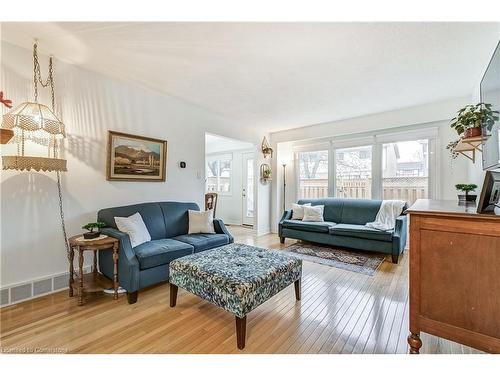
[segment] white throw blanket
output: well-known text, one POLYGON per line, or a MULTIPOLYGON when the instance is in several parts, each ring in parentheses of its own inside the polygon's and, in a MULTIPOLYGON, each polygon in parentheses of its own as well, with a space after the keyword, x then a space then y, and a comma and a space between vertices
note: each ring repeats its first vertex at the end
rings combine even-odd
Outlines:
POLYGON ((404 201, 396 200, 383 200, 375 219, 375 221, 367 223, 365 226, 375 229, 386 231, 394 229, 397 217, 401 214, 405 203, 404 201))

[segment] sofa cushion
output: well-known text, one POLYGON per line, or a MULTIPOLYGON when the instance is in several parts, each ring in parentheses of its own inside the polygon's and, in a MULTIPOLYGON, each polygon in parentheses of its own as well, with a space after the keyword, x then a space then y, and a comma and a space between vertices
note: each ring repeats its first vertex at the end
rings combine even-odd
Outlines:
POLYGON ((382 202, 381 200, 359 199, 343 199, 342 218, 338 223, 349 224, 364 225, 368 222, 374 222, 378 212, 382 202))
POLYGON ((159 204, 163 213, 164 220, 164 224, 166 229, 166 234, 163 238, 171 238, 188 233, 189 223, 188 214, 188 210, 194 210, 199 211, 199 207, 196 203, 184 202, 160 202, 159 204))
POLYGON ((393 231, 389 231, 387 232, 369 228, 363 225, 349 224, 337 224, 329 230, 330 234, 335 235, 347 236, 351 237, 369 239, 383 241, 392 241, 393 231))
POLYGON ((155 240, 144 243, 138 246, 133 249, 139 261, 140 269, 144 270, 150 268, 166 264, 177 258, 192 254, 194 251, 194 247, 190 244, 172 239, 163 239, 159 240, 155 240))
POLYGON ((305 222, 298 220, 283 220, 283 227, 286 228, 305 231, 310 232, 329 233, 329 229, 336 224, 332 222, 305 222))
POLYGON ((230 243, 229 237, 225 234, 192 234, 188 235, 183 235, 175 237, 172 239, 190 244, 194 247, 194 251, 195 253, 206 250, 221 246, 226 245, 230 243))

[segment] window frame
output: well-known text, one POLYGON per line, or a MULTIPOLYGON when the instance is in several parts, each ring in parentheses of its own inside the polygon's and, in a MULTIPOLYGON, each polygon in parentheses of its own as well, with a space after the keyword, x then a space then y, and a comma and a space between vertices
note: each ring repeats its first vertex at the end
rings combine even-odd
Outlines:
POLYGON ((217 173, 215 177, 216 177, 216 190, 210 192, 214 192, 221 196, 232 196, 233 192, 233 181, 234 177, 233 170, 233 154, 223 153, 219 154, 214 154, 208 155, 205 159, 205 192, 209 192, 207 187, 208 177, 207 173, 208 167, 208 162, 216 162, 216 169, 217 173), (230 179, 229 187, 229 191, 225 192, 220 191, 220 163, 223 162, 229 162, 229 181, 230 179))
POLYGON ((372 152, 371 172, 372 184, 371 199, 383 199, 383 145, 387 143, 394 143, 407 141, 424 140, 428 140, 428 195, 429 199, 435 199, 439 190, 441 185, 440 177, 438 170, 440 167, 439 138, 438 127, 432 126, 427 126, 416 129, 387 131, 382 131, 368 135, 363 134, 324 139, 318 142, 293 146, 295 170, 295 196, 299 200, 300 184, 300 167, 298 153, 303 152, 328 151, 328 197, 336 197, 336 172, 337 174, 336 151, 340 149, 355 147, 372 146, 372 152))

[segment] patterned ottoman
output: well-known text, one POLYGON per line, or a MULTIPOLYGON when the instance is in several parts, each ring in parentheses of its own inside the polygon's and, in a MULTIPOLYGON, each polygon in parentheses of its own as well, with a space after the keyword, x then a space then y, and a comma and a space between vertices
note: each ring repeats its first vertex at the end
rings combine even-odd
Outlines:
POLYGON ((182 288, 230 312, 236 316, 237 345, 239 349, 243 349, 245 345, 246 323, 246 315, 255 308, 294 282, 296 299, 300 301, 300 284, 302 268, 302 261, 279 251, 264 249, 242 244, 230 244, 225 246, 183 257, 170 262, 170 306, 175 307, 178 287, 182 288))

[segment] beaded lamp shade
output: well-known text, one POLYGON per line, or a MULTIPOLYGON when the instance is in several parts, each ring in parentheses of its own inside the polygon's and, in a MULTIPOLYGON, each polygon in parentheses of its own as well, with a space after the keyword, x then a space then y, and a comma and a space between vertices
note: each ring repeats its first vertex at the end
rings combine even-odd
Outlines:
POLYGON ((43 132, 47 132, 46 136, 54 136, 58 138, 62 138, 65 136, 64 129, 64 125, 48 107, 42 104, 30 102, 25 102, 13 109, 3 116, 2 128, 15 130, 16 128, 22 131, 37 132, 39 136, 44 136, 43 132))
POLYGON ((37 52, 37 46, 35 43, 33 52, 34 70, 34 102, 25 102, 16 107, 4 115, 2 121, 1 129, 8 129, 14 132, 13 140, 17 145, 17 155, 2 156, 2 165, 4 170, 12 169, 16 170, 57 171, 67 171, 66 164, 66 160, 57 158, 60 141, 65 137, 65 131, 64 124, 54 113, 55 102, 52 57, 49 61, 49 76, 45 82, 41 80, 40 67, 37 52), (52 110, 37 101, 38 97, 38 83, 45 87, 50 85, 52 96, 52 110), (25 144, 31 142, 47 147, 47 157, 33 156, 25 154, 25 144))

